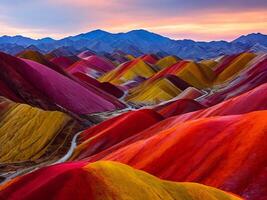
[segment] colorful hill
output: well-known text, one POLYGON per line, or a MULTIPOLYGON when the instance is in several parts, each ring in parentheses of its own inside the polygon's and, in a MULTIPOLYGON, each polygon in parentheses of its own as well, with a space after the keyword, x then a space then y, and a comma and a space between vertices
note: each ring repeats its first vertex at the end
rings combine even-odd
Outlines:
POLYGON ((92 89, 90 90, 87 88, 68 78, 45 66, 30 60, 21 60, 11 56, 2 53, 0 54, 1 70, 3 72, 1 76, 1 81, 6 89, 3 95, 7 94, 7 97, 13 96, 18 99, 22 99, 26 103, 46 109, 54 109, 58 107, 58 105, 71 112, 78 114, 88 114, 98 112, 109 111, 124 107, 122 103, 116 102, 112 103, 113 99, 103 92, 96 92, 92 89), (12 79, 8 78, 12 76, 12 79))
POLYGON ((50 63, 49 62, 40 52, 32 50, 27 50, 22 52, 18 54, 17 53, 17 57, 23 58, 26 59, 32 60, 41 64, 48 65, 52 64, 50 63))
MULTIPOLYGON (((153 199, 177 199, 181 200, 232 199, 263 200, 267 198, 266 147, 265 142, 267 137, 267 55, 262 53, 240 52, 204 60, 186 60, 167 54, 163 51, 155 54, 149 53, 142 55, 138 48, 131 47, 138 55, 133 56, 120 50, 112 52, 94 52, 85 48, 78 50, 67 46, 56 49, 45 55, 39 53, 37 48, 31 47, 15 57, 0 52, 0 181, 4 182, 0 187, 0 199, 153 199)), ((194 43, 185 39, 184 43, 194 43)), ((88 37, 85 33, 80 37, 88 37)))
POLYGON ((8 167, 8 163, 20 163, 28 161, 35 162, 39 162, 45 159, 53 159, 58 156, 60 156, 66 152, 74 135, 81 127, 76 121, 66 114, 56 111, 44 111, 40 109, 32 107, 28 105, 15 103, 1 97, 0 100, 0 111, 1 115, 0 120, 0 141, 1 145, 0 150, 0 162, 2 166, 2 171, 4 165, 8 167))
POLYGON ((67 56, 63 56, 59 57, 56 57, 51 59, 50 62, 54 63, 55 64, 64 69, 68 68, 69 67, 79 60, 76 56, 72 56, 66 57, 67 56))
POLYGON ((165 117, 169 117, 186 113, 198 110, 205 108, 206 107, 202 105, 196 101, 195 101, 191 99, 179 99, 177 100, 169 103, 162 106, 158 106, 155 110, 165 117))
POLYGON ((241 71, 238 76, 228 81, 221 85, 217 86, 214 88, 214 92, 210 93, 206 98, 202 99, 201 100, 202 103, 207 105, 209 106, 214 105, 222 101, 238 95, 250 90, 262 84, 266 83, 267 77, 266 68, 267 70, 267 55, 265 54, 263 55, 257 56, 257 57, 253 59, 249 66, 241 71))
POLYGON ((167 56, 157 61, 155 64, 159 69, 163 69, 167 67, 169 67, 176 63, 181 59, 175 56, 167 56))
POLYGON ((198 111, 189 113, 184 115, 180 115, 178 120, 176 121, 182 121, 195 119, 214 116, 232 115, 239 114, 247 113, 258 110, 266 110, 267 108, 267 83, 265 83, 250 91, 238 96, 222 102, 218 104, 203 110, 198 111))
POLYGON ((156 64, 156 62, 160 59, 156 56, 158 55, 150 54, 145 55, 141 56, 141 59, 146 62, 152 64, 156 64))
POLYGON ((147 138, 143 138, 107 155, 103 160, 109 160, 118 161, 148 172, 161 178, 176 181, 183 181, 198 182, 238 194, 249 199, 259 199, 267 195, 266 184, 266 173, 265 166, 267 149, 265 144, 267 128, 266 121, 267 111, 260 111, 242 115, 207 118, 202 118, 198 120, 191 120, 184 123, 173 125, 172 127, 161 129, 155 127, 149 131, 154 131, 153 136, 147 138), (253 193, 256 189, 257 193, 253 193))
POLYGON ((62 74, 66 76, 68 76, 65 72, 65 71, 60 68, 59 65, 55 64, 56 63, 51 62, 43 55, 40 52, 31 50, 27 50, 18 54, 17 57, 34 61, 44 65, 62 74))
POLYGON ((248 69, 257 64, 260 65, 259 57, 252 53, 245 53, 229 56, 225 56, 217 60, 206 60, 199 62, 182 60, 171 56, 168 56, 158 61, 154 64, 149 64, 140 59, 146 58, 146 55, 140 58, 122 64, 115 69, 107 73, 98 79, 101 81, 109 82, 122 87, 128 91, 128 95, 124 99, 131 104, 141 105, 148 104, 155 104, 169 100, 175 97, 187 88, 192 86, 200 90, 216 89, 230 81, 235 80, 237 75, 248 69), (169 82, 166 78, 170 81, 170 77, 178 79, 180 79, 180 83, 173 86, 173 81, 169 82), (166 66, 158 63, 167 63, 166 66), (169 92, 171 91, 180 91, 178 92, 169 92), (258 59, 258 63, 254 61, 258 59), (143 79, 141 82, 136 80, 140 80, 143 79), (164 67, 159 67, 161 65, 164 67))
POLYGON ((143 86, 142 90, 141 90, 137 93, 131 90, 129 95, 127 96, 126 100, 133 103, 138 104, 151 105, 159 103, 165 101, 169 100, 178 95, 183 91, 178 87, 176 85, 172 80, 167 77, 162 77, 164 78, 158 79, 151 84, 150 83, 149 87, 143 86))
POLYGON ((232 57, 227 58, 222 64, 216 67, 215 72, 217 75, 217 82, 221 82, 226 80, 228 79, 237 73, 241 70, 246 67, 247 63, 253 59, 256 55, 252 53, 245 53, 232 57), (228 68, 225 68, 226 67, 228 68))
POLYGON ((122 97, 124 94, 124 92, 119 88, 108 82, 100 82, 97 80, 91 77, 86 75, 86 74, 78 72, 76 72, 72 75, 78 78, 81 81, 89 85, 94 85, 95 87, 100 89, 118 98, 122 97))
POLYGON ((116 67, 109 61, 100 57, 93 55, 95 56, 91 56, 84 58, 70 66, 66 69, 69 73, 73 74, 78 72, 86 74, 92 77, 97 78, 107 72, 110 71, 116 67))
POLYGON ((81 144, 77 146, 72 157, 73 160, 77 155, 79 159, 91 156, 111 147, 116 144, 132 136, 164 119, 161 115, 157 113, 152 110, 140 110, 126 113, 119 116, 106 121, 85 131, 80 134, 80 140, 81 144))
MULTIPOLYGON (((95 134, 102 132, 101 127, 115 133, 111 138, 116 138, 116 134, 120 135, 113 126, 109 124, 95 126, 97 131, 92 134, 87 134, 92 137, 82 141, 74 155, 78 158, 77 153, 83 149, 80 158, 90 162, 98 160, 112 160, 121 162, 146 171, 164 179, 179 181, 189 181, 198 182, 227 190, 245 197, 250 197, 247 199, 257 199, 267 194, 263 187, 265 179, 257 178, 253 179, 257 170, 260 176, 265 177, 264 166, 265 161, 262 156, 267 153, 264 145, 266 129, 266 90, 267 85, 265 84, 253 90, 215 106, 164 120, 147 129, 138 132, 117 144, 98 153, 84 153, 91 151, 95 134), (262 189, 253 195, 254 185, 262 189), (255 155, 251 159, 248 155, 255 155), (242 115, 232 115, 234 114, 244 114, 242 115)), ((124 124, 131 124, 131 122, 124 121, 124 124)), ((105 142, 102 146, 109 143, 105 142)))
POLYGON ((78 163, 69 163, 47 167, 17 179, 5 186, 0 187, 0 198, 14 200, 18 199, 22 200, 39 199, 78 199, 76 200, 85 199, 92 200, 115 199, 119 200, 128 199, 138 200, 143 199, 150 200, 166 200, 183 199, 198 200, 202 199, 209 200, 241 200, 241 198, 214 188, 199 184, 193 183, 179 183, 164 181, 159 179, 144 172, 137 170, 125 165, 113 162, 97 162, 92 164, 78 163))
POLYGON ((155 72, 155 71, 150 65, 146 63, 141 59, 137 59, 139 58, 133 60, 122 64, 115 69, 113 70, 98 79, 102 82, 110 82, 116 85, 124 83, 128 81, 130 81, 138 77, 138 76, 142 77, 147 78, 151 77, 155 72))
POLYGON ((203 67, 193 62, 184 61, 180 61, 158 72, 153 76, 138 86, 130 90, 129 94, 126 98, 127 101, 137 104, 141 103, 139 102, 147 103, 151 102, 155 104, 161 102, 169 100, 175 97, 179 94, 184 90, 191 86, 199 89, 206 88, 212 84, 214 77, 212 69, 203 67), (165 78, 172 83, 164 83, 163 81, 165 78), (157 95, 163 93, 164 97, 157 97, 157 95), (154 90, 149 93, 151 94, 146 94, 147 90, 154 90), (158 84, 159 81, 163 82, 162 84, 158 84), (171 91, 178 91, 176 92, 169 92, 171 91), (144 94, 146 97, 144 100, 144 94))

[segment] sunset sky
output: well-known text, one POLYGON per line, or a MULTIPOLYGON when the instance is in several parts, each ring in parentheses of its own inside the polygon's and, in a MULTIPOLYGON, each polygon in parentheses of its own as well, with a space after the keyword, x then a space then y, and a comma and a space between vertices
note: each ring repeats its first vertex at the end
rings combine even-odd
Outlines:
POLYGON ((135 29, 144 29, 176 39, 213 40, 232 40, 240 35, 255 32, 259 32, 267 34, 267 0, 226 0, 222 1, 212 0, 145 0, 67 0, 0 0, 0 35, 22 35, 37 38, 45 37, 49 36, 58 39, 66 36, 78 34, 84 32, 88 32, 95 29, 102 29, 111 32, 124 32, 135 29))

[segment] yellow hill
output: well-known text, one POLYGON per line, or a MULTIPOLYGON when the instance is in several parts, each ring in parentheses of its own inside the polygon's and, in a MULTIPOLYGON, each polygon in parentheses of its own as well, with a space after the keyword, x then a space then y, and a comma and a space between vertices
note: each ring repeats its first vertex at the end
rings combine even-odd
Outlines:
POLYGON ((101 162, 96 162, 83 167, 89 174, 89 178, 93 184, 91 186, 92 195, 94 200, 128 200, 174 200, 240 200, 241 198, 222 191, 218 189, 195 183, 179 183, 167 181, 164 181, 140 170, 136 170, 126 165, 109 161, 99 161, 101 162))
POLYGON ((160 103, 160 102, 169 100, 181 93, 181 90, 174 85, 168 80, 164 78, 162 79, 160 79, 154 82, 148 87, 143 87, 141 92, 132 93, 132 95, 130 95, 125 99, 129 102, 131 102, 139 104, 139 103, 152 104, 160 103))
POLYGON ((115 69, 109 72, 103 76, 99 78, 99 81, 104 82, 109 82, 116 85, 119 85, 131 80, 139 76, 140 77, 148 78, 155 74, 155 70, 149 65, 140 59, 137 59, 128 64, 126 63, 122 64, 115 69))
MULTIPOLYGON (((23 104, 14 103, 10 101, 0 97, 0 114, 1 112, 0 121, 0 163, 15 162, 31 160, 35 160, 39 158, 47 152, 45 151, 49 148, 49 144, 51 144, 56 137, 65 127, 72 119, 67 115, 63 113, 55 111, 46 111, 23 104)), ((65 138, 63 136, 62 140, 65 138)))
POLYGON ((172 65, 176 63, 180 60, 178 57, 174 56, 167 56, 163 58, 158 61, 155 65, 161 69, 163 69, 172 65))
POLYGON ((215 76, 212 70, 212 69, 209 68, 204 66, 199 65, 196 63, 192 61, 191 61, 176 74, 177 76, 196 88, 200 89, 208 87, 212 85, 212 82, 215 76))
POLYGON ((229 66, 227 66, 227 68, 217 76, 216 81, 216 83, 221 83, 231 78, 238 73, 238 72, 247 67, 247 65, 256 55, 252 53, 243 53, 231 62, 229 66))

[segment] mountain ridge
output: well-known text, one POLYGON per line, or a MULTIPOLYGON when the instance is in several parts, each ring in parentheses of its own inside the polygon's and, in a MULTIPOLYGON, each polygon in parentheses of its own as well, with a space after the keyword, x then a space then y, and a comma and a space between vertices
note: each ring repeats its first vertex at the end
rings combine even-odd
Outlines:
POLYGON ((171 54, 186 59, 194 59, 196 60, 213 58, 224 54, 239 53, 246 51, 266 51, 267 45, 267 35, 259 33, 252 33, 247 35, 243 35, 229 42, 222 40, 205 42, 207 41, 196 41, 189 39, 176 40, 142 29, 133 30, 126 32, 112 33, 99 29, 97 29, 92 31, 72 36, 67 37, 57 40, 47 37, 39 39, 34 39, 20 35, 14 36, 4 36, 0 37, 0 50, 6 52, 14 54, 19 53, 11 51, 21 50, 21 48, 14 48, 14 45, 21 46, 25 48, 33 45, 44 52, 49 52, 55 49, 65 46, 71 47, 78 50, 86 48, 98 52, 114 53, 114 51, 121 50, 128 54, 132 54, 139 57, 141 53, 156 53, 163 52, 167 54, 171 54), (260 45, 260 48, 254 48, 256 47, 260 45))

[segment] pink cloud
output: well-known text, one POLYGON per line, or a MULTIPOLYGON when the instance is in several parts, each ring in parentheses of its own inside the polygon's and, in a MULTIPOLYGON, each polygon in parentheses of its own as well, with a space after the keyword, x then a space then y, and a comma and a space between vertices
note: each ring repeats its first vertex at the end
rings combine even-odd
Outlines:
POLYGON ((5 9, 7 14, 2 21, 0 12, 0 24, 5 28, 0 31, 0 34, 25 34, 29 36, 41 37, 50 36, 61 38, 65 36, 77 34, 95 29, 102 29, 113 32, 123 32, 135 29, 145 29, 177 39, 188 38, 199 40, 212 40, 225 39, 230 40, 242 34, 257 32, 267 33, 267 13, 266 9, 262 8, 249 7, 250 4, 244 5, 240 4, 228 10, 225 6, 215 6, 217 5, 208 6, 209 0, 204 1, 195 5, 189 5, 191 0, 183 1, 183 4, 179 5, 180 1, 168 0, 164 4, 158 0, 151 1, 131 0, 117 0, 109 1, 99 0, 95 1, 87 0, 49 0, 42 4, 35 1, 31 8, 29 3, 33 0, 28 0, 26 5, 22 8, 26 9, 21 13, 21 7, 15 8, 13 4, 8 7, 13 9, 9 11, 7 6, 5 9), (27 9, 34 10, 38 5, 42 13, 36 12, 32 14, 27 9), (8 21, 11 16, 13 21, 8 21), (13 20, 17 20, 16 24, 13 20), (242 5, 245 8, 241 9, 242 5))

